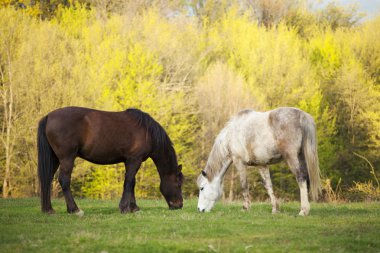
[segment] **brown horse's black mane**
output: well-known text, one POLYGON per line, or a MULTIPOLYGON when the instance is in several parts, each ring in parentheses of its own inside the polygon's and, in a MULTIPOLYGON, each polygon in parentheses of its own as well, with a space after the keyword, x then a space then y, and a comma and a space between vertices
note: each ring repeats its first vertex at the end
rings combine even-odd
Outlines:
POLYGON ((153 149, 152 156, 155 157, 163 157, 169 160, 170 163, 177 165, 177 160, 173 145, 168 135, 161 125, 148 114, 138 109, 130 108, 125 111, 133 116, 137 121, 140 126, 146 128, 151 137, 153 149))

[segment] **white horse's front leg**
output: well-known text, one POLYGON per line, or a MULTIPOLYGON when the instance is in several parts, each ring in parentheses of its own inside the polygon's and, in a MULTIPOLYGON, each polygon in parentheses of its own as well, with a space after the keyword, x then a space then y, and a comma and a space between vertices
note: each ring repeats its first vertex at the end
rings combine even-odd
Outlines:
POLYGON ((270 198, 272 206, 272 213, 278 213, 279 211, 279 207, 278 202, 274 194, 269 170, 267 166, 265 166, 259 168, 260 174, 264 182, 264 185, 270 198))
POLYGON ((240 161, 238 161, 234 163, 239 173, 243 196, 244 201, 243 204, 243 209, 248 210, 250 207, 251 202, 250 198, 249 189, 249 185, 247 181, 247 179, 246 166, 240 161))

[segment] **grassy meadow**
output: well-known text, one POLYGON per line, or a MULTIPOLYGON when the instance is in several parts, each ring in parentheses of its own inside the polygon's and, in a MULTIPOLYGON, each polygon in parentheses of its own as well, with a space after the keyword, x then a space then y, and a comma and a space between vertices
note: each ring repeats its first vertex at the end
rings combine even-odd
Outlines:
POLYGON ((86 212, 82 218, 72 215, 67 215, 64 199, 54 199, 53 204, 57 213, 53 215, 47 215, 40 213, 39 201, 36 197, 26 199, 0 199, 0 252, 110 252, 278 252, 380 252, 380 206, 378 202, 337 204, 313 203, 310 217, 297 217, 299 202, 282 203, 280 214, 272 215, 270 203, 253 203, 251 210, 243 211, 239 202, 230 204, 219 202, 211 213, 198 213, 196 209, 197 199, 186 200, 183 210, 170 211, 163 200, 137 200, 142 211, 132 214, 121 215, 118 210, 118 201, 81 199, 77 200, 78 205, 86 212))

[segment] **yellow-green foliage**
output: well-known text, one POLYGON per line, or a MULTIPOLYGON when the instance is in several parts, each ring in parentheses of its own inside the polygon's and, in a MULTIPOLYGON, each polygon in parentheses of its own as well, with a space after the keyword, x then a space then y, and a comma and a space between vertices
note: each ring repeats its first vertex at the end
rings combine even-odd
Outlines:
POLYGON ((377 202, 380 198, 380 189, 379 185, 375 186, 374 186, 372 181, 361 183, 363 182, 354 182, 354 186, 352 186, 349 190, 349 191, 359 193, 363 195, 366 200, 377 200, 377 202))
POLYGON ((309 45, 310 51, 310 61, 316 68, 318 76, 319 74, 323 78, 328 80, 333 78, 336 73, 337 69, 341 66, 342 62, 342 56, 339 50, 338 46, 335 41, 334 35, 328 32, 320 36, 316 37, 311 40, 309 45))
POLYGON ((365 157, 364 156, 357 153, 354 153, 354 155, 364 160, 370 167, 371 168, 370 173, 372 177, 375 181, 376 185, 373 184, 372 180, 367 180, 369 181, 363 183, 354 181, 354 186, 352 186, 348 191, 358 193, 362 195, 368 200, 380 200, 380 183, 375 171, 375 169, 370 161, 365 157))
MULTIPOLYGON (((24 10, 17 10, 6 1, 0 1, 0 50, 1 90, 3 97, 12 93, 14 116, 11 123, 12 150, 10 183, 14 186, 10 192, 11 196, 28 196, 37 194, 35 134, 38 120, 48 112, 63 106, 74 105, 117 111, 133 107, 146 111, 162 125, 172 140, 185 176, 184 194, 189 197, 196 194, 195 178, 204 165, 215 137, 230 116, 242 109, 268 110, 280 106, 298 107, 310 113, 317 123, 320 163, 323 176, 331 178, 331 187, 342 177, 342 188, 351 186, 353 181, 368 181, 368 176, 362 161, 351 153, 360 149, 377 167, 380 163, 378 152, 380 145, 380 42, 380 18, 373 20, 351 29, 329 29, 325 24, 319 25, 316 16, 306 11, 295 12, 277 25, 269 27, 258 25, 249 11, 245 12, 235 7, 204 11, 200 16, 179 13, 165 14, 158 8, 147 8, 135 15, 108 13, 99 7, 88 7, 75 2, 69 7, 58 6, 51 20, 38 19, 38 4, 30 5, 24 10)), ((74 194, 96 198, 116 198, 121 195, 124 173, 124 164, 103 166, 79 162, 73 173, 74 194)), ((138 197, 160 197, 158 174, 152 161, 145 162, 137 175, 136 192, 138 197)), ((296 197, 295 179, 281 164, 275 168, 274 181, 278 193, 291 187, 296 197)), ((2 157, 6 146, 2 145, 0 151, 0 187, 3 182, 4 173, 2 157)), ((1 102, 0 113, 3 125, 4 110, 8 107, 1 102)), ((3 126, 0 137, 5 138, 6 130, 3 126)))
POLYGON ((108 168, 96 167, 90 170, 90 171, 85 178, 84 184, 81 189, 83 191, 83 195, 87 197, 99 199, 112 199, 119 198, 122 193, 122 187, 120 187, 120 183, 123 179, 124 174, 121 169, 116 166, 108 166, 108 168))
POLYGON ((214 25, 211 29, 210 35, 211 47, 215 49, 214 55, 226 61, 234 68, 245 77, 252 96, 256 98, 263 109, 273 108, 278 106, 295 105, 303 98, 312 96, 318 89, 318 85, 313 82, 309 64, 305 58, 302 49, 303 43, 295 31, 281 24, 277 27, 268 30, 264 27, 259 27, 246 16, 239 16, 232 10, 227 17, 214 25))

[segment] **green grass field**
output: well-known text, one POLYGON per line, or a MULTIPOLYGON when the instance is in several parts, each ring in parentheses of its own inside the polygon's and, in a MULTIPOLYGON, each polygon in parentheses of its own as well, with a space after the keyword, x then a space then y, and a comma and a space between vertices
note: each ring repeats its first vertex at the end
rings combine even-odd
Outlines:
POLYGON ((58 198, 52 202, 57 213, 53 215, 40 214, 39 199, 0 199, 0 252, 97 252, 101 253, 124 252, 380 252, 380 203, 325 204, 312 204, 311 215, 307 217, 298 217, 298 202, 282 204, 280 214, 272 215, 270 203, 253 203, 251 210, 243 211, 240 203, 226 204, 219 202, 211 213, 197 213, 196 208, 196 200, 185 201, 183 210, 170 211, 163 200, 137 200, 142 211, 132 214, 119 214, 117 201, 78 199, 77 203, 85 212, 84 217, 66 214, 64 201, 58 198))

